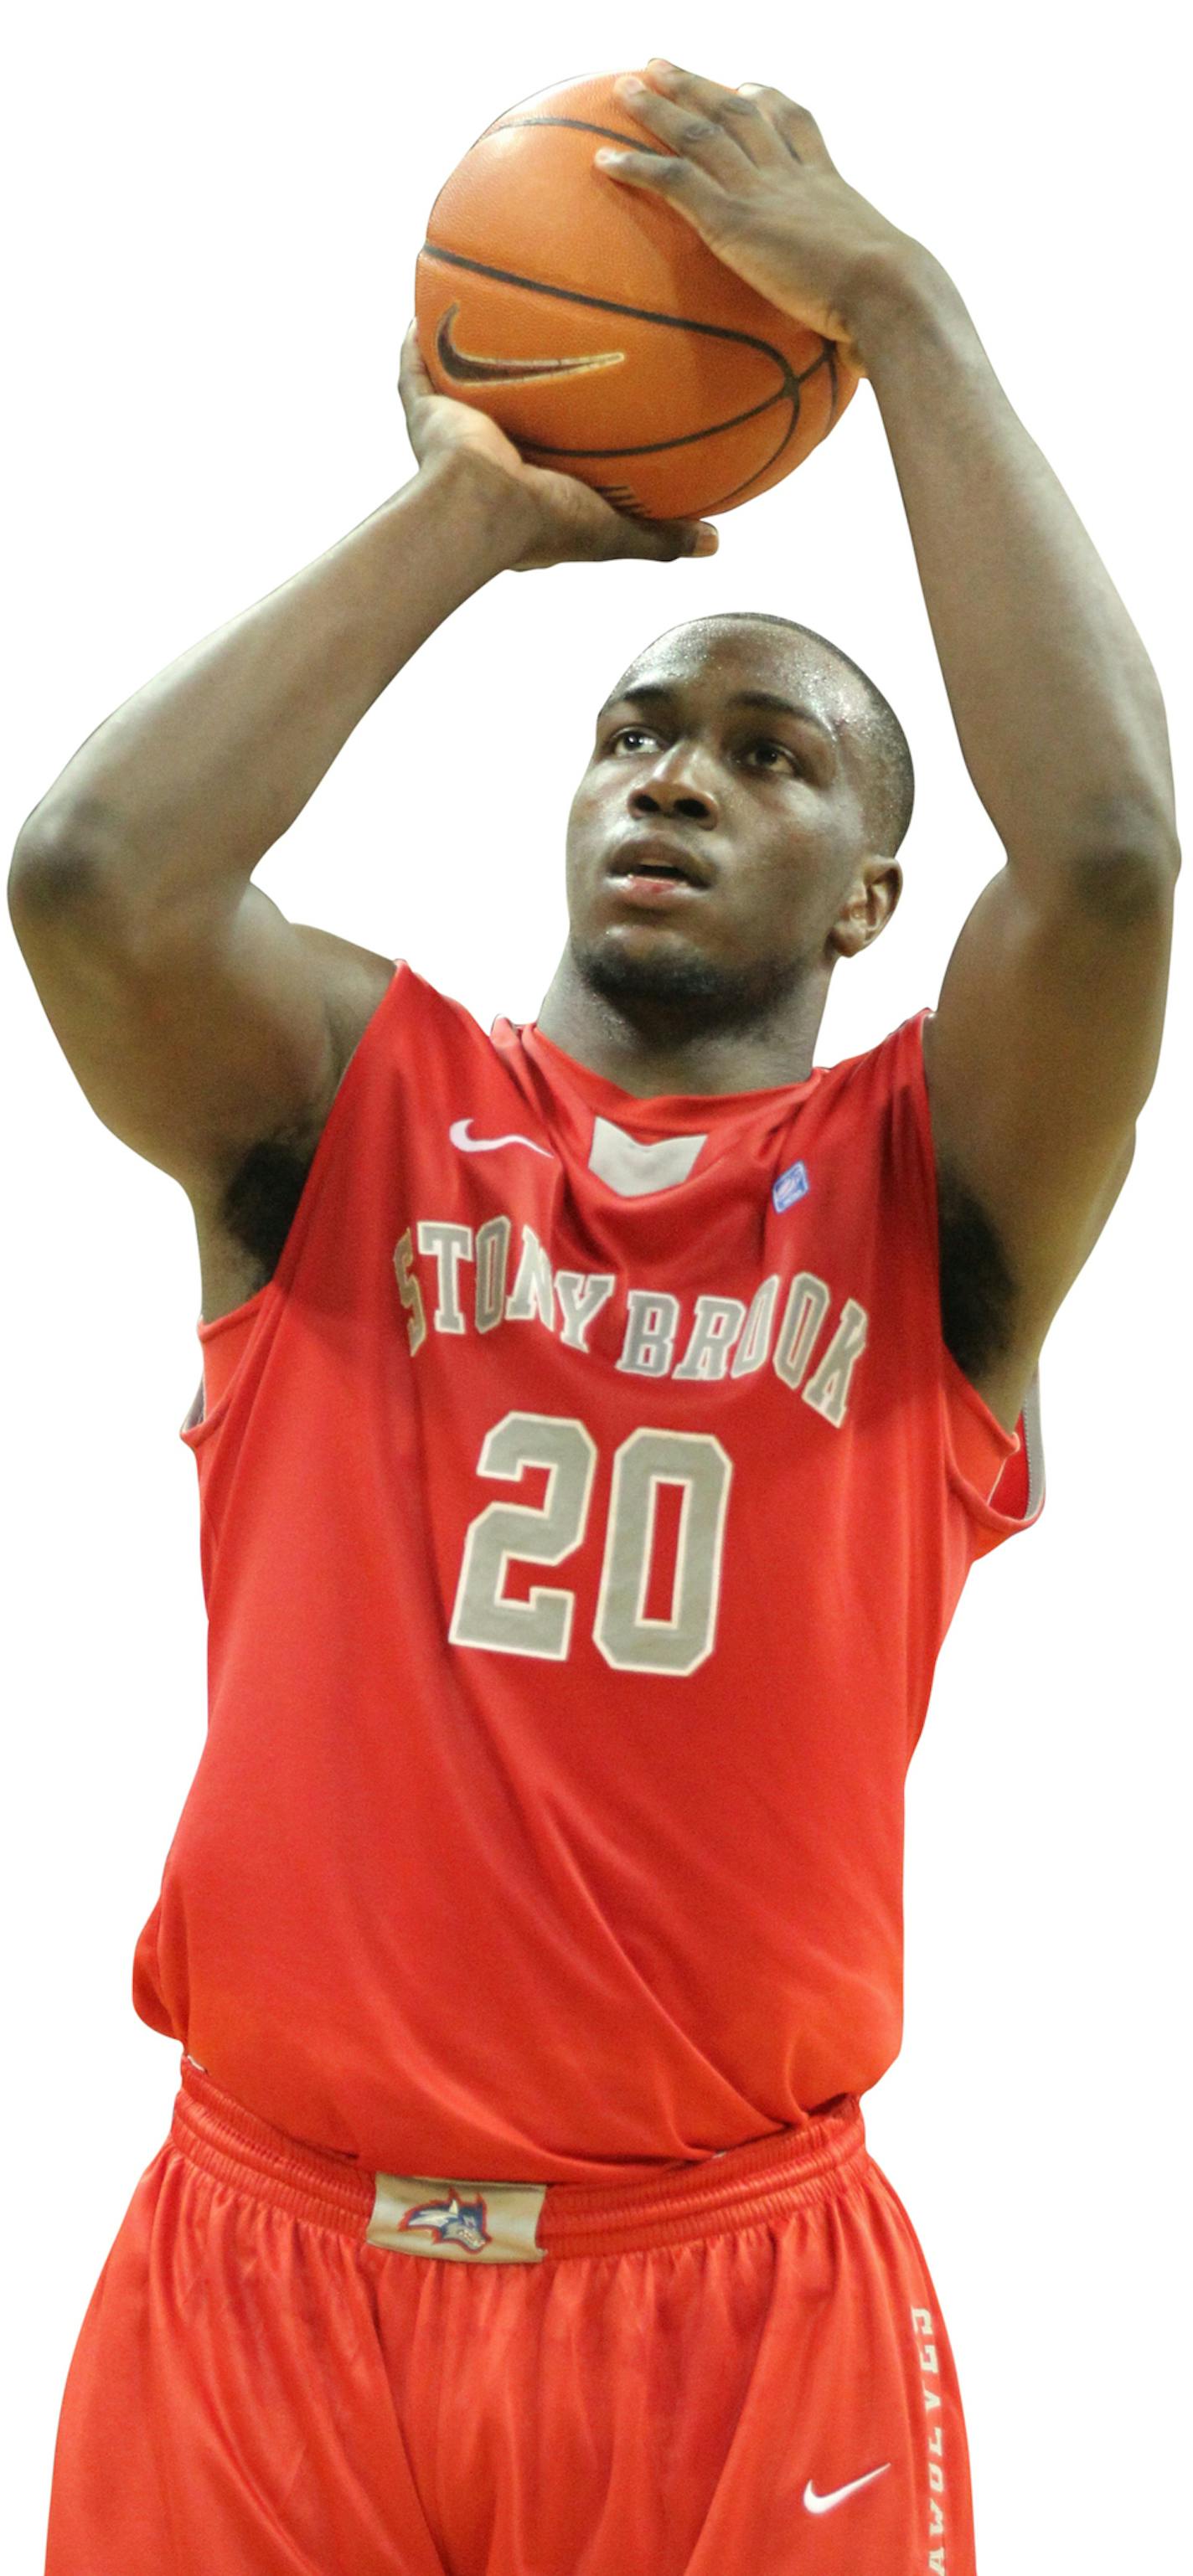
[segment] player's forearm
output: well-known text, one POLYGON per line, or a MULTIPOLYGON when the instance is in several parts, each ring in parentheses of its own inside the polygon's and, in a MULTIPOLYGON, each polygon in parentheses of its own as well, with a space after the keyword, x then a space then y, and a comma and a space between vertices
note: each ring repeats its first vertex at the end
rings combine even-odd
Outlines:
POLYGON ((157 904, 176 888, 192 894, 198 879, 245 878, 295 819, 360 719, 410 657, 454 609, 517 556, 519 531, 451 460, 430 465, 347 536, 273 592, 183 654, 114 712, 78 750, 23 828, 24 855, 55 847, 69 858, 111 859, 122 902, 157 904))
POLYGON ((936 261, 927 260, 874 288, 857 319, 857 336, 891 448, 938 655, 962 750, 975 788, 1014 865, 1049 870, 1069 857, 1170 848, 1176 831, 1167 725, 1157 677, 1107 572, 1056 477, 1006 400, 957 288, 936 261))

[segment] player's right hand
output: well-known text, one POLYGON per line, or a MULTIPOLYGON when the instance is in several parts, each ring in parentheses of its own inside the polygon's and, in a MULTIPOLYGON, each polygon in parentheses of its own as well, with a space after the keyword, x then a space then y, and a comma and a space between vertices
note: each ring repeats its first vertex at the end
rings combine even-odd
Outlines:
POLYGON ((602 561, 621 557, 665 561, 716 551, 718 533, 705 522, 641 520, 615 508, 575 476, 528 465, 510 439, 483 410, 437 393, 427 370, 412 321, 403 344, 398 387, 413 451, 420 467, 448 453, 464 453, 479 476, 490 484, 500 504, 504 478, 510 511, 526 526, 525 542, 510 568, 518 571, 549 567, 565 561, 602 561))

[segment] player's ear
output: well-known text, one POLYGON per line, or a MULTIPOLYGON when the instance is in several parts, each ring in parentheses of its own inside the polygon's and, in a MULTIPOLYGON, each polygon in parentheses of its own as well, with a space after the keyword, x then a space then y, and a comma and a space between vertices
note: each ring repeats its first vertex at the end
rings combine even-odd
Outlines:
POLYGON ((872 886, 879 908, 874 934, 876 937, 889 920, 897 906, 903 887, 903 872, 897 861, 883 857, 872 862, 872 886))
POLYGON ((828 945, 841 956, 853 956, 868 946, 878 937, 893 913, 902 890, 903 876, 899 863, 891 859, 876 858, 865 861, 851 882, 830 931, 828 945))

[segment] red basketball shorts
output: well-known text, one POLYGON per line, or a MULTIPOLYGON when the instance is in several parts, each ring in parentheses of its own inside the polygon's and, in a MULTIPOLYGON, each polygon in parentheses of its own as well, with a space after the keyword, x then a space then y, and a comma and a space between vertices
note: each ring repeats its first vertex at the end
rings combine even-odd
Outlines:
POLYGON ((858 2100, 843 2096, 809 2125, 626 2186, 500 2185, 380 2176, 301 2145, 249 2114, 185 2059, 170 2138, 141 2178, 91 2299, 67 2379, 55 2455, 46 2576, 975 2576, 969 2467, 958 2384, 934 2289, 907 2214, 867 2151, 858 2100))

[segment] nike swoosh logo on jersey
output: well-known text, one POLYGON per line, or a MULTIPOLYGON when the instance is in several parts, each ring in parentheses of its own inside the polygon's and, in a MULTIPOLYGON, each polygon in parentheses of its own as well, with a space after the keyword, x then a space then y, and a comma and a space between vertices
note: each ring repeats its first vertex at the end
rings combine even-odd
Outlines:
POLYGON ((809 2480, 804 2489, 803 2502, 807 2510, 814 2514, 823 2514, 833 2509, 849 2496, 870 2483, 892 2464, 886 2463, 854 2481, 836 2490, 820 2495, 816 2492, 813 2482, 809 2480))
POLYGON ((527 359, 484 357, 463 351, 453 338, 453 325, 460 306, 454 302, 443 315, 436 330, 435 349, 441 367, 450 380, 460 384, 520 383, 596 370, 623 363, 624 353, 619 350, 569 357, 547 356, 527 359))
POLYGON ((519 1133, 487 1138, 470 1137, 471 1118, 454 1121, 449 1128, 449 1139, 459 1150, 472 1152, 495 1150, 508 1145, 521 1144, 551 1160, 550 1151, 519 1133))

